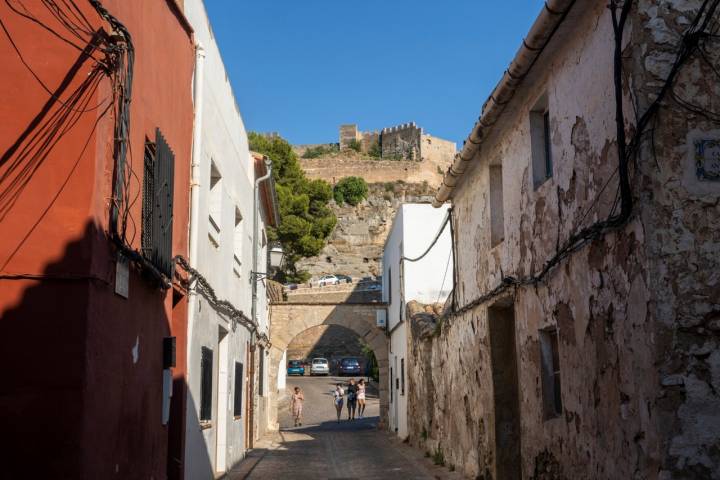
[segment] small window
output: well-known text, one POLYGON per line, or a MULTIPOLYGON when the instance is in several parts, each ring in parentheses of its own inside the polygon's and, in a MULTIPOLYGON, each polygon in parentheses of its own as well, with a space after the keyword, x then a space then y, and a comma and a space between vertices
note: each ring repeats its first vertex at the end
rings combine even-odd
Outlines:
POLYGON ((503 191, 502 166, 490 166, 489 170, 490 190, 489 188, 490 202, 490 214, 491 246, 493 247, 504 241, 504 222, 503 199, 503 191))
POLYGON ((393 393, 394 389, 393 386, 394 380, 393 373, 393 369, 391 366, 390 371, 390 384, 391 382, 390 389, 390 403, 393 403, 394 401, 394 397, 393 393))
POLYGON ((550 117, 548 107, 547 95, 543 95, 530 112, 530 132, 533 180, 533 185, 536 190, 540 185, 553 176, 552 154, 551 149, 550 126, 550 117))
POLYGON ((209 224, 208 235, 212 244, 217 248, 220 242, 222 201, 222 177, 215 163, 211 161, 209 201, 209 224))
POLYGON ((234 383, 234 396, 233 413, 235 417, 242 417, 242 410, 243 380, 243 364, 239 362, 235 362, 234 383))
POLYGON ((143 256, 168 277, 172 276, 172 239, 173 217, 174 167, 174 155, 159 129, 157 129, 155 143, 146 139, 144 154, 142 206, 141 245, 143 256))
POLYGON ((400 374, 401 390, 401 395, 405 396, 405 366, 404 359, 405 358, 401 359, 401 370, 400 374))
POLYGON ((241 271, 242 264, 241 260, 242 256, 242 249, 243 227, 242 223, 243 217, 238 207, 236 206, 235 211, 234 245, 233 246, 234 251, 233 258, 233 272, 237 278, 241 278, 241 271))
POLYGON ((388 298, 387 302, 392 304, 392 296, 393 292, 392 281, 392 271, 390 267, 388 270, 388 277, 387 275, 388 281, 388 298))
POLYGON ((201 381, 200 404, 200 421, 211 422, 212 414, 212 389, 213 351, 206 347, 201 347, 201 381))
POLYGON ((548 329, 540 330, 541 372, 544 417, 547 419, 558 417, 562 414, 562 407, 560 373, 558 343, 558 335, 556 327, 548 329))

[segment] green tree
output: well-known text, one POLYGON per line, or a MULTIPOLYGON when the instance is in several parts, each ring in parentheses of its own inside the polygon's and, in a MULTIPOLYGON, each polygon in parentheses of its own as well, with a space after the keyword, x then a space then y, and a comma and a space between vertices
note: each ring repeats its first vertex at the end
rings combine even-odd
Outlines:
POLYGON ((335 185, 334 192, 334 198, 338 204, 347 203, 354 206, 364 199, 368 197, 368 186, 364 179, 360 177, 350 176, 342 179, 335 185))
POLYGON ((353 139, 348 142, 348 148, 349 148, 359 153, 360 152, 362 147, 360 142, 356 139, 353 139))
POLYGON ((285 268, 277 274, 276 280, 284 282, 305 282, 309 277, 308 272, 297 269, 296 264, 300 259, 318 255, 335 226, 337 220, 334 214, 327 205, 333 195, 332 187, 324 180, 308 180, 299 164, 297 156, 288 142, 279 136, 268 137, 251 131, 248 136, 251 150, 268 156, 273 161, 273 177, 276 183, 281 221, 277 229, 269 229, 268 237, 271 241, 280 240, 286 253, 285 268))

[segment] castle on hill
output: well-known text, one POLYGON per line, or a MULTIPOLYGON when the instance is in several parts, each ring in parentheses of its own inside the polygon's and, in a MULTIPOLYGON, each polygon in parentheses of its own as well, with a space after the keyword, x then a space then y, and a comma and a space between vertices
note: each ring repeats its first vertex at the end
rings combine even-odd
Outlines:
POLYGON ((359 131, 356 124, 347 124, 339 126, 339 142, 340 150, 354 149, 364 153, 378 152, 382 159, 420 161, 430 160, 434 163, 443 164, 449 163, 454 158, 456 151, 456 146, 454 142, 443 139, 424 133, 423 129, 417 126, 414 121, 396 126, 385 128, 380 131, 366 132, 359 131))

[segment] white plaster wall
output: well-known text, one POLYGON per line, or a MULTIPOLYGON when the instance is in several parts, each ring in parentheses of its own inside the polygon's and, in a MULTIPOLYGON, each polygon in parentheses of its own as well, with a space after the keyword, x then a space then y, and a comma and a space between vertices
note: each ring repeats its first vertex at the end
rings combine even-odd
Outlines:
MULTIPOLYGON (((185 0, 185 13, 195 32, 195 38, 205 49, 203 103, 203 121, 198 233, 199 245, 197 268, 213 287, 218 298, 227 300, 249 316, 251 311, 251 293, 250 272, 252 268, 254 164, 249 151, 246 131, 217 45, 214 38, 202 0, 185 0), (211 162, 215 163, 222 176, 219 246, 213 245, 208 238, 209 220, 209 189, 211 162), (236 247, 235 209, 241 212, 240 249, 236 247), (234 254, 241 260, 241 267, 234 266, 234 254), (233 267, 239 271, 239 276, 233 271, 233 267)), ((245 418, 234 419, 232 410, 234 394, 234 362, 242 362, 247 378, 248 366, 247 346, 250 340, 250 331, 238 324, 234 331, 227 319, 216 314, 208 302, 203 299, 198 302, 194 322, 189 326, 188 345, 188 383, 189 391, 186 454, 186 478, 212 478, 212 472, 223 471, 240 461, 245 454, 244 429, 245 418), (221 326, 229 332, 228 376, 227 465, 215 465, 216 451, 217 412, 218 330, 221 326), (198 422, 200 395, 200 362, 202 345, 214 351, 213 420, 210 427, 200 431, 198 422)), ((263 331, 267 331, 267 311, 265 288, 261 283, 258 293, 258 320, 263 331)), ((266 248, 259 256, 259 270, 264 271, 266 248)), ((243 398, 243 406, 247 405, 248 398, 243 398)))
POLYGON ((277 390, 280 392, 284 392, 286 387, 287 373, 287 367, 286 369, 287 361, 287 351, 285 350, 280 361, 278 370, 277 379, 277 390))
MULTIPOLYGON (((417 301, 421 303, 431 303, 444 302, 452 289, 453 267, 450 227, 447 225, 437 242, 424 258, 416 262, 405 261, 403 267, 404 302, 417 301)), ((404 256, 408 258, 414 258, 423 254, 437 234, 450 206, 446 204, 439 208, 434 208, 428 204, 404 204, 402 208, 404 218, 402 223, 404 256)))
POLYGON ((383 273, 382 277, 383 285, 383 302, 388 303, 387 316, 387 328, 390 330, 400 321, 402 308, 400 294, 401 290, 400 271, 400 259, 402 255, 401 249, 403 228, 402 230, 403 214, 402 216, 402 206, 398 211, 393 221, 390 233, 387 238, 384 249, 382 263, 383 273))
POLYGON ((394 220, 384 248, 383 261, 383 301, 388 303, 388 327, 390 334, 389 366, 393 369, 393 374, 388 379, 388 385, 392 392, 392 401, 389 408, 390 428, 397 428, 398 437, 404 438, 408 436, 407 423, 407 394, 408 342, 404 311, 406 303, 413 300, 423 303, 444 302, 452 289, 453 267, 450 229, 447 225, 434 247, 421 259, 415 262, 401 261, 402 257, 414 258, 423 254, 431 244, 438 232, 449 207, 445 206, 437 209, 428 204, 404 204, 399 209, 394 220), (402 380, 398 383, 394 380, 401 377, 403 359, 405 363, 405 394, 402 394, 402 380))
POLYGON ((391 335, 389 356, 390 366, 393 370, 393 374, 389 386, 392 391, 392 402, 389 409, 390 429, 395 428, 398 436, 402 439, 406 438, 408 434, 407 421, 407 394, 408 390, 407 375, 408 362, 407 347, 407 336, 406 323, 404 322, 397 326, 391 335), (403 394, 402 385, 403 381, 401 364, 404 359, 405 365, 404 375, 405 389, 403 394), (399 382, 394 381, 397 378, 399 382))

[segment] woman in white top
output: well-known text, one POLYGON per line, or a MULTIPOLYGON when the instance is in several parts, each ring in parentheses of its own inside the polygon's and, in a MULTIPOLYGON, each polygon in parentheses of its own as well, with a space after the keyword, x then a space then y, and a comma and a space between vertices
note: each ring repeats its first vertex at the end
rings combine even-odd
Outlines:
POLYGON ((333 391, 334 403, 336 409, 337 415, 337 422, 339 423, 342 412, 344 400, 344 395, 345 393, 340 383, 338 383, 335 390, 333 391))
POLYGON ((362 418, 365 410, 366 402, 366 385, 364 379, 360 379, 358 383, 357 399, 358 403, 358 410, 359 418, 362 418))

